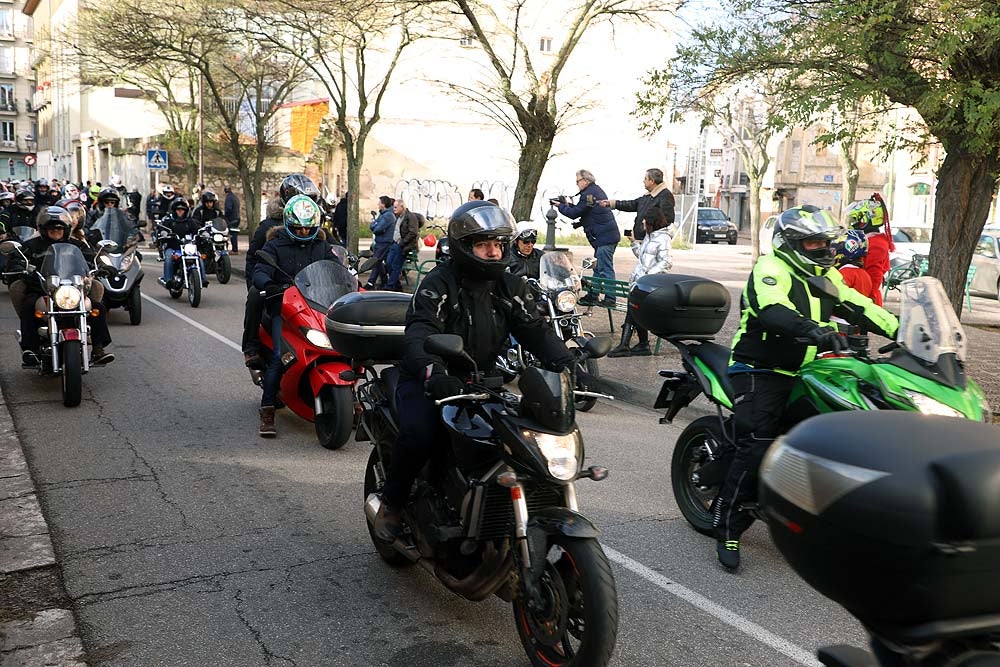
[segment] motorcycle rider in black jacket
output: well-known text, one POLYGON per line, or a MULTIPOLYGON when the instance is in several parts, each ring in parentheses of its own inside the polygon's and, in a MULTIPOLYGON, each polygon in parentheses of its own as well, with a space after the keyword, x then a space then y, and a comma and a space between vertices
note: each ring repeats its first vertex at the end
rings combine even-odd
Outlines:
POLYGON ((399 413, 399 432, 374 529, 378 538, 390 543, 399 536, 401 528, 400 510, 405 504, 415 477, 431 455, 436 444, 447 442, 440 420, 440 410, 432 401, 462 393, 465 386, 465 376, 447 367, 443 359, 424 351, 424 343, 428 336, 441 333, 457 334, 463 338, 466 351, 487 375, 496 374, 495 360, 511 332, 548 368, 560 371, 574 364, 574 357, 554 332, 539 318, 524 281, 506 272, 509 259, 509 241, 514 229, 510 215, 504 209, 484 201, 472 201, 461 205, 452 215, 448 227, 451 261, 434 268, 421 283, 407 313, 401 374, 396 396, 399 413))
MULTIPOLYGON (((170 216, 159 223, 169 229, 176 237, 166 237, 158 241, 163 247, 163 260, 164 272, 159 284, 165 285, 173 279, 175 262, 173 253, 168 250, 181 250, 180 239, 187 235, 195 236, 200 226, 188 216, 188 204, 184 199, 179 197, 171 205, 170 216)), ((208 287, 208 281, 203 262, 199 261, 199 265, 203 286, 208 287)))
POLYGON ((120 197, 118 191, 110 186, 102 189, 98 194, 95 204, 87 214, 85 226, 87 229, 103 216, 106 208, 117 208, 120 203, 120 197))
POLYGON ((4 225, 5 231, 9 232, 15 227, 21 226, 36 227, 36 223, 37 211, 35 211, 35 198, 33 193, 25 188, 21 188, 15 195, 14 203, 0 213, 0 224, 4 225))
POLYGON ((543 252, 534 247, 537 240, 537 231, 531 228, 527 228, 518 233, 514 238, 514 242, 509 263, 509 272, 516 277, 523 277, 538 280, 540 276, 540 262, 543 252))
POLYGON ((194 210, 191 215, 192 219, 197 222, 202 226, 221 216, 222 212, 219 207, 219 201, 217 196, 212 190, 203 190, 200 196, 200 203, 194 210))
MULTIPOLYGON (((265 293, 268 305, 272 341, 280 341, 282 324, 281 315, 282 294, 288 287, 296 274, 310 264, 325 259, 334 259, 332 248, 321 229, 322 211, 313 199, 304 195, 297 195, 290 198, 283 209, 283 228, 273 228, 269 234, 269 239, 260 250, 275 258, 280 271, 265 263, 258 262, 254 268, 252 292, 265 293)), ((259 409, 260 421, 259 433, 261 437, 272 437, 276 436, 275 417, 275 403, 282 373, 281 347, 275 343, 273 353, 264 372, 262 386, 263 391, 259 409)))

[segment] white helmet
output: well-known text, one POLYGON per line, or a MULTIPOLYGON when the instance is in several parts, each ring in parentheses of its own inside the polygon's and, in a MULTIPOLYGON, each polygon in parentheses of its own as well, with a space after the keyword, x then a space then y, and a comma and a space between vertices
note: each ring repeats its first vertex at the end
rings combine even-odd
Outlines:
POLYGON ((117 174, 111 176, 110 183, 111 186, 116 188, 123 187, 123 180, 121 176, 117 174))

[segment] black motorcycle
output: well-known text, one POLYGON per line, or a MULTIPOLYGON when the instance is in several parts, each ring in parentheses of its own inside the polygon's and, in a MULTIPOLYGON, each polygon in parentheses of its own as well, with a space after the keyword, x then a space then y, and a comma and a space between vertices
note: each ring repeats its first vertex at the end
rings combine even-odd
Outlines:
MULTIPOLYGON (((453 364, 473 369, 468 392, 436 401, 451 444, 441 449, 419 476, 408 504, 403 509, 405 533, 391 545, 376 538, 372 530, 398 430, 398 409, 395 399, 400 370, 392 365, 379 372, 368 366, 355 391, 362 409, 355 439, 372 441, 374 448, 367 464, 364 487, 366 516, 373 543, 381 558, 396 567, 417 562, 453 592, 469 600, 480 601, 494 594, 512 604, 517 631, 532 665, 598 666, 608 664, 616 641, 618 613, 616 588, 609 563, 597 539, 598 529, 578 511, 575 483, 578 479, 604 480, 608 471, 596 465, 583 470, 584 444, 575 423, 570 374, 529 367, 520 376, 521 397, 503 390, 499 382, 489 382, 476 368, 458 336, 442 334, 427 338, 426 349, 453 364)), ((378 337, 402 326, 398 316, 392 325, 373 324, 368 314, 386 311, 400 295, 374 292, 344 296, 329 310, 326 327, 337 348, 369 361, 387 345, 378 337)), ((601 357, 611 349, 609 339, 593 339, 579 352, 583 356, 601 357)))
POLYGON ((217 217, 200 228, 196 240, 196 244, 205 264, 205 269, 208 274, 214 273, 220 284, 227 284, 232 277, 232 265, 228 250, 229 236, 228 226, 224 218, 217 217))

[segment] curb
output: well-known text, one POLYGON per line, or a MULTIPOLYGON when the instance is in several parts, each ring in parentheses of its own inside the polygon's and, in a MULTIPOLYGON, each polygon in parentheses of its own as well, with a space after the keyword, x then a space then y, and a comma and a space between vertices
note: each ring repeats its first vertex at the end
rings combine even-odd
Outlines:
POLYGON ((42 665, 58 667, 85 666, 84 650, 72 610, 51 603, 64 604, 68 602, 62 583, 49 532, 12 418, 5 400, 0 403, 0 532, 0 665, 42 665))

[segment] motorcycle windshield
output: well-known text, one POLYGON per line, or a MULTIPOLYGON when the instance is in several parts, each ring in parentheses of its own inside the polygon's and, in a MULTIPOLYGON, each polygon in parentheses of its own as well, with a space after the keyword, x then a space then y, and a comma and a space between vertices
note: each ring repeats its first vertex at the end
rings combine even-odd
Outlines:
POLYGON ((337 299, 346 294, 357 291, 357 280, 347 268, 335 261, 329 260, 322 260, 308 265, 295 276, 295 285, 312 307, 318 310, 326 311, 337 299))
POLYGON ((135 235, 135 226, 127 217, 123 211, 115 208, 108 207, 103 214, 91 227, 91 233, 101 234, 96 240, 105 240, 114 242, 122 250, 129 245, 135 235))
POLYGON ((24 226, 17 226, 12 229, 12 232, 22 244, 28 240, 39 235, 37 231, 34 227, 24 226))
POLYGON ((571 289, 575 291, 580 288, 580 280, 574 269, 567 254, 563 252, 549 252, 542 255, 539 265, 539 283, 542 289, 548 291, 554 290, 571 289))
POLYGON ((225 219, 221 217, 217 217, 211 221, 212 226, 215 231, 222 232, 228 232, 228 227, 225 219))
POLYGON ((941 355, 951 353, 960 361, 965 360, 966 338, 958 317, 952 307, 941 282, 932 276, 924 276, 902 282, 900 286, 902 296, 897 343, 903 346, 914 356, 930 364, 936 364, 941 355))
POLYGON ((65 243, 55 243, 46 251, 42 261, 40 272, 46 278, 53 276, 58 276, 62 279, 68 279, 74 276, 88 276, 89 268, 82 252, 76 245, 65 243))

